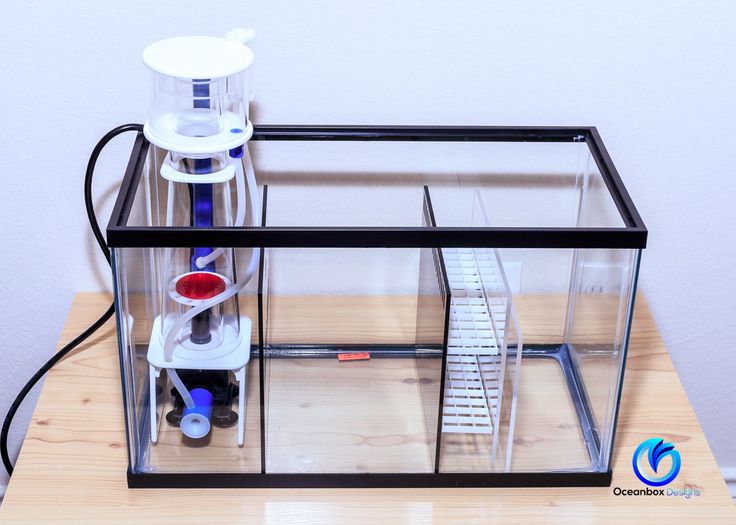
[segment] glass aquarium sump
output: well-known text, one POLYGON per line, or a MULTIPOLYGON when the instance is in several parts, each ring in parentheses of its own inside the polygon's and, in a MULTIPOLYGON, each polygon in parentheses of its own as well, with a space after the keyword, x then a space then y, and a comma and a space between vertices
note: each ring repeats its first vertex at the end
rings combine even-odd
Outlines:
POLYGON ((208 197, 218 211, 208 224, 197 224, 192 196, 198 184, 177 184, 158 176, 167 153, 138 136, 107 232, 112 250, 120 358, 128 443, 130 487, 276 487, 601 486, 610 484, 612 453, 641 253, 648 234, 594 128, 333 127, 255 126, 249 146, 259 184, 259 226, 237 227, 231 212, 242 193, 233 180, 214 181, 208 197), (190 313, 215 293, 228 290, 250 271, 254 277, 225 302, 190 313))

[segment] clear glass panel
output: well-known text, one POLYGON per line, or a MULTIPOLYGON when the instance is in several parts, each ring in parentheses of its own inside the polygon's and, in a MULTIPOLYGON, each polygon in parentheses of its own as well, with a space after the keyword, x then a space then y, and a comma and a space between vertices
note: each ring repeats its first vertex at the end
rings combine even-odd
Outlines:
MULTIPOLYGON (((171 364, 162 363, 160 354, 164 331, 161 327, 162 314, 166 312, 170 296, 165 286, 167 274, 165 261, 171 257, 172 248, 122 248, 115 251, 116 296, 127 407, 129 442, 134 472, 261 472, 261 461, 258 326, 256 283, 252 282, 236 296, 230 315, 227 309, 220 309, 220 317, 234 317, 227 340, 219 340, 214 334, 210 341, 198 348, 187 331, 175 348, 171 364), (206 406, 206 413, 188 409, 174 381, 174 371, 197 402, 197 407, 206 406), (240 346, 224 351, 227 342, 239 335, 240 346), (210 397, 201 404, 196 391, 206 390, 210 397), (196 434, 204 426, 204 435, 196 434), (241 358, 246 364, 234 363, 241 358)), ((233 250, 236 270, 242 270, 250 255, 248 250, 233 250)), ((212 321, 207 331, 216 334, 222 325, 212 321)))
POLYGON ((272 225, 283 226, 410 226, 416 223, 407 202, 422 198, 419 191, 423 185, 429 185, 435 210, 444 217, 443 226, 473 226, 473 203, 479 191, 485 201, 494 204, 487 210, 493 226, 510 227, 624 227, 623 222, 585 143, 405 142, 266 142, 251 143, 259 179, 276 190, 273 197, 291 203, 291 213, 283 213, 272 225), (580 206, 586 202, 584 217, 580 217, 580 206), (584 201, 583 194, 591 193, 590 199, 584 201), (331 209, 328 222, 324 209, 331 209))
MULTIPOLYGON (((443 249, 452 294, 442 448, 441 472, 488 471, 588 470, 607 471, 622 369, 623 342, 628 328, 636 251, 629 250, 516 249, 443 249), (459 318, 469 302, 475 305, 473 323, 459 318), (461 411, 471 423, 451 425, 461 411), (489 350, 477 341, 486 337, 493 340, 489 350), (453 339, 453 334, 465 334, 463 340, 453 339), (450 410, 455 403, 461 408, 450 410)), ((435 206, 438 226, 454 220, 458 213, 469 215, 473 226, 494 225, 495 201, 489 201, 488 194, 477 189, 471 210, 435 206)), ((582 194, 575 220, 585 222, 595 208, 587 194, 582 194)), ((581 185, 590 187, 590 178, 581 185)))
MULTIPOLYGON (((472 215, 477 194, 492 205, 486 209, 492 226, 508 227, 624 227, 623 221, 586 143, 404 142, 314 142, 304 141, 282 142, 256 141, 249 144, 254 160, 259 183, 269 185, 274 191, 272 197, 282 211, 273 220, 273 226, 417 226, 415 211, 421 204, 423 186, 430 186, 435 211, 444 217, 443 225, 472 227, 475 223, 472 215)), ((149 200, 153 217, 159 216, 157 225, 164 225, 168 194, 165 182, 159 175, 165 152, 159 151, 149 157, 145 175, 137 192, 137 199, 149 200)), ((148 225, 139 218, 131 217, 127 223, 131 226, 148 225)), ((231 203, 235 203, 234 184, 230 183, 231 203)))
POLYGON ((531 249, 499 250, 499 264, 484 270, 483 265, 493 250, 443 249, 451 290, 450 333, 440 468, 444 472, 549 471, 608 471, 623 368, 622 358, 630 321, 633 288, 638 250, 537 250, 531 249), (485 276, 502 269, 513 300, 509 303, 485 276), (456 312, 462 312, 469 296, 475 303, 473 324, 458 322, 456 312), (483 339, 483 330, 501 344, 484 348, 476 339, 483 339), (466 425, 451 425, 457 420, 458 403, 465 412, 466 425), (464 332, 456 327, 466 327, 463 342, 453 338, 453 334, 464 332), (499 332, 485 328, 500 326, 499 320, 505 321, 505 329, 499 332), (457 267, 463 268, 465 281, 456 279, 457 267))
MULTIPOLYGON (((434 472, 435 463, 446 302, 437 254, 428 249, 268 249, 268 303, 265 311, 266 473, 300 473, 434 472)), ((283 207, 275 189, 269 188, 267 225, 289 210, 283 207)), ((422 221, 421 200, 414 210, 417 222, 422 221)))
MULTIPOLYGON (((151 359, 151 346, 166 346, 166 335, 193 306, 171 292, 181 277, 191 272, 197 248, 124 248, 115 252, 116 285, 131 453, 135 472, 378 473, 608 471, 639 257, 638 250, 591 249, 447 248, 269 248, 262 250, 264 278, 254 277, 241 293, 213 309, 199 326, 212 339, 193 342, 193 323, 174 331, 184 353, 221 348, 223 342, 249 337, 244 397, 238 394, 237 368, 173 367, 188 391, 207 383, 215 390, 210 432, 202 439, 183 435, 180 424, 187 402, 166 365, 151 359)), ((585 143, 497 143, 277 142, 255 144, 258 181, 268 183, 267 226, 361 227, 506 226, 623 227, 623 222, 585 143)), ((151 147, 128 224, 193 227, 190 185, 169 182, 159 175, 166 152, 151 147)), ((222 254, 202 272, 221 277, 226 287, 245 273, 252 250, 222 247, 222 254)), ((213 225, 232 226, 237 200, 234 182, 212 184, 213 225)))
POLYGON ((602 470, 606 470, 610 464, 610 454, 614 429, 614 421, 623 374, 623 358, 630 327, 634 292, 640 254, 640 250, 576 250, 573 265, 573 278, 569 299, 566 341, 570 365, 579 379, 582 387, 581 398, 586 407, 583 429, 596 444, 598 452, 592 460, 602 470))

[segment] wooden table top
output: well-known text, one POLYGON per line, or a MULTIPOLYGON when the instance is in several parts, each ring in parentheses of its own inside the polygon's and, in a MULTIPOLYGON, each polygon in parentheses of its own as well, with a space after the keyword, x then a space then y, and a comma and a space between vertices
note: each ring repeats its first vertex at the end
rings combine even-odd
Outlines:
MULTIPOLYGON (((0 522, 5 523, 262 523, 273 524, 302 523, 338 524, 357 523, 563 523, 679 522, 736 523, 736 509, 642 296, 637 303, 617 433, 612 487, 600 488, 448 489, 231 489, 216 490, 128 489, 126 483, 127 461, 115 327, 112 321, 49 374, 35 411, 16 468, 0 510, 0 522), (643 488, 629 466, 636 444, 655 435, 674 443, 682 456, 682 471, 669 487, 699 489, 701 496, 688 498, 673 496, 615 496, 612 488, 643 488)), ((102 294, 77 295, 60 340, 66 343, 85 328, 109 305, 109 297, 102 294)))

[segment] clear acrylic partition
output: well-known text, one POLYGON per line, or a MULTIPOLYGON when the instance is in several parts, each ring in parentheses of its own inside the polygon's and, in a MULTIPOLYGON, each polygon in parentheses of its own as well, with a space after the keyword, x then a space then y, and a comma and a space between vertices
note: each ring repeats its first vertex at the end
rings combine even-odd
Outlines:
MULTIPOLYGON (((135 473, 152 472, 188 473, 196 472, 261 473, 261 430, 259 351, 258 278, 252 279, 236 297, 211 310, 206 321, 213 341, 204 347, 216 346, 217 341, 240 336, 250 359, 239 378, 238 369, 219 366, 216 358, 211 361, 214 370, 190 370, 171 365, 189 390, 206 382, 213 392, 211 430, 205 437, 196 439, 184 435, 180 429, 184 406, 174 387, 168 368, 151 365, 152 346, 161 345, 167 331, 190 306, 174 299, 176 275, 189 272, 192 248, 117 248, 113 250, 117 310, 126 314, 118 316, 127 418, 131 471, 135 473), (246 395, 239 396, 241 384, 246 395)), ((160 227, 175 227, 189 224, 191 214, 189 190, 186 184, 173 184, 158 175, 165 151, 150 146, 131 211, 129 222, 160 227)), ((223 253, 207 270, 232 282, 245 273, 252 254, 251 248, 224 248, 223 253)), ((231 226, 232 209, 227 207, 235 199, 234 181, 222 184, 212 184, 213 201, 216 206, 213 221, 215 225, 231 226)), ((190 345, 184 352, 202 351, 190 345)), ((192 337, 185 327, 183 339, 192 337)))
MULTIPOLYGON (((432 473, 435 469, 446 298, 436 249, 389 249, 268 248, 267 306, 264 312, 265 344, 265 411, 266 473, 432 473)), ((334 225, 356 224, 365 219, 360 205, 335 213, 333 206, 308 198, 303 210, 316 220, 334 225)), ((294 206, 288 191, 268 186, 266 224, 271 227, 288 218, 294 206)), ((421 191, 402 201, 402 214, 413 211, 417 227, 430 221, 428 206, 421 191)), ((395 201, 390 188, 383 188, 371 203, 379 214, 383 203, 395 201)))
MULTIPOLYGON (((443 433, 440 472, 482 472, 510 470, 521 358, 523 351, 523 340, 508 281, 498 250, 487 248, 443 248, 442 252, 451 294, 445 387, 443 401, 443 433)), ((472 210, 472 222, 474 226, 490 226, 480 192, 475 191, 472 210)))
MULTIPOLYGON (((238 447, 235 427, 215 428, 205 440, 186 439, 167 420, 175 396, 164 372, 156 380, 158 441, 151 441, 150 373, 146 357, 156 319, 166 311, 166 268, 175 250, 164 248, 119 248, 115 250, 116 283, 130 442, 133 472, 232 472, 277 474, 581 472, 608 472, 640 254, 638 249, 588 248, 467 248, 448 245, 440 248, 392 247, 355 248, 263 247, 261 272, 237 298, 236 309, 252 321, 251 358, 247 366, 244 446, 238 447)), ((263 191, 266 227, 408 228, 471 227, 625 228, 625 224, 586 142, 453 142, 305 141, 251 142, 257 177, 263 191)), ((165 226, 171 188, 157 175, 161 154, 151 148, 127 226, 165 226)), ((232 273, 243 272, 251 249, 232 249, 232 273)), ((188 198, 178 195, 174 206, 181 221, 188 220, 188 198)), ((222 203, 234 201, 235 189, 220 187, 222 203)), ((222 411, 239 411, 236 398, 222 411)))
MULTIPOLYGON (((261 472, 260 416, 257 295, 254 286, 249 285, 238 296, 238 311, 252 320, 251 359, 246 369, 244 407, 240 410, 237 394, 239 383, 232 370, 213 371, 206 379, 216 390, 211 419, 212 429, 204 439, 193 439, 183 435, 179 427, 183 407, 177 401, 174 388, 166 370, 161 370, 158 377, 152 376, 148 358, 151 341, 155 336, 157 323, 164 310, 160 282, 164 276, 164 263, 167 249, 153 248, 119 248, 113 250, 116 284, 116 305, 126 315, 119 317, 118 333, 121 340, 121 368, 126 379, 124 389, 132 472, 261 472), (238 446, 238 419, 244 415, 244 446, 238 446), (154 416, 149 402, 155 398, 154 416)), ((248 249, 236 249, 236 258, 247 261, 248 249)), ((188 383, 187 370, 177 369, 184 383, 188 383)))

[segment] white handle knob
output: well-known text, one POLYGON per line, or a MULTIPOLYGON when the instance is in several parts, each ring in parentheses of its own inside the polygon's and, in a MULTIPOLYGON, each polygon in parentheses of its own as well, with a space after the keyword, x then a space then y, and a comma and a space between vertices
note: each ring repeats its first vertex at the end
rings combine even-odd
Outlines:
POLYGON ((225 36, 226 39, 232 41, 237 42, 244 45, 254 40, 256 35, 255 31, 251 29, 241 28, 236 28, 227 32, 225 36))

